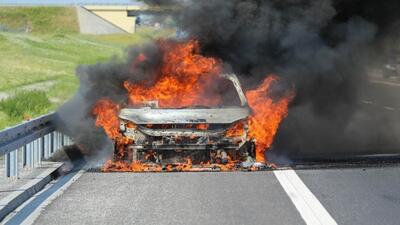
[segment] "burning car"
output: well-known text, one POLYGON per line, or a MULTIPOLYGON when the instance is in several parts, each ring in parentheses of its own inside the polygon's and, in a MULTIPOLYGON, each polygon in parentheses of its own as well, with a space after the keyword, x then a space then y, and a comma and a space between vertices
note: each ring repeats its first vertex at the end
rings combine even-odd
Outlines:
POLYGON ((161 40, 156 42, 157 57, 151 57, 151 52, 138 53, 128 64, 127 72, 133 76, 141 74, 142 79, 126 79, 121 84, 127 94, 127 98, 116 101, 106 97, 101 98, 92 106, 92 113, 95 117, 96 126, 102 127, 107 135, 114 143, 113 159, 107 160, 102 171, 133 171, 137 172, 150 171, 190 171, 217 167, 224 171, 236 170, 238 164, 251 166, 255 162, 266 163, 265 151, 270 148, 280 123, 288 114, 288 106, 295 94, 291 88, 277 95, 270 91, 273 86, 279 83, 279 78, 274 75, 267 76, 257 87, 249 88, 244 92, 237 76, 233 74, 227 74, 221 59, 201 54, 198 41, 194 40, 185 41, 161 40))
POLYGON ((237 76, 233 74, 224 74, 219 76, 232 84, 233 92, 240 101, 238 106, 218 107, 209 107, 200 105, 180 108, 159 108, 157 100, 147 101, 141 108, 122 108, 119 113, 121 140, 116 140, 114 155, 114 160, 122 160, 161 163, 177 162, 177 157, 184 159, 188 157, 199 162, 226 163, 230 160, 245 161, 254 161, 255 155, 255 148, 254 141, 248 137, 248 126, 247 122, 251 112, 237 76), (125 145, 124 144, 122 152, 118 143, 130 143, 125 145))

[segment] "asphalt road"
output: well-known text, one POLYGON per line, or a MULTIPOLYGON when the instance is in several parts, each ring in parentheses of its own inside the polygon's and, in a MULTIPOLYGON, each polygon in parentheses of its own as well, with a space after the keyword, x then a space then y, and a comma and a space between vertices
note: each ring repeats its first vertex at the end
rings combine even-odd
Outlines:
POLYGON ((86 173, 77 181, 59 198, 49 205, 36 222, 36 224, 181 224, 280 224, 296 225, 304 224, 298 212, 272 172, 246 173, 190 173, 146 174, 118 173, 86 173))
POLYGON ((400 224, 400 167, 392 168, 368 168, 346 169, 320 170, 311 170, 297 171, 298 175, 329 212, 338 224, 365 225, 396 225, 400 224))
POLYGON ((149 173, 143 174, 86 172, 57 198, 39 211, 35 224, 219 224, 275 224, 292 225, 311 224, 398 225, 400 220, 400 166, 377 168, 317 169, 291 171, 293 176, 287 176, 284 180, 282 175, 277 175, 283 171, 211 173, 149 173), (307 188, 296 186, 296 176, 307 188), (322 219, 318 223, 312 222, 313 216, 322 219), (333 222, 328 223, 325 219, 330 216, 333 222), (306 206, 313 209, 307 212, 306 206), (289 188, 292 183, 294 190, 289 188))

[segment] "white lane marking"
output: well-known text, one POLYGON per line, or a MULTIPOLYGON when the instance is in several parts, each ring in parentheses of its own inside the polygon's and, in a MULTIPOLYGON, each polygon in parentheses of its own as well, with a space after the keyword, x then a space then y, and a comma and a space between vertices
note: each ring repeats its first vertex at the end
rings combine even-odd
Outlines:
MULTIPOLYGON (((382 106, 383 108, 389 111, 396 111, 396 108, 388 106, 382 106)), ((375 104, 371 101, 367 100, 363 100, 362 103, 372 105, 370 104, 375 104)))
POLYGON ((287 170, 278 170, 274 171, 274 173, 283 188, 299 212, 301 216, 307 225, 337 225, 336 221, 335 221, 323 206, 313 194, 301 180, 295 172, 291 169, 287 170))
POLYGON ((35 220, 39 217, 41 213, 45 208, 47 206, 53 201, 64 193, 65 190, 70 186, 77 180, 85 173, 85 170, 81 170, 77 173, 67 182, 55 192, 51 195, 36 208, 21 224, 22 225, 30 225, 34 224, 35 220))
POLYGON ((365 104, 373 104, 373 102, 368 100, 361 101, 365 104))
POLYGON ((388 81, 372 80, 370 80, 370 83, 374 83, 383 84, 391 86, 395 86, 400 87, 400 83, 396 83, 388 81))
POLYGON ((395 108, 387 106, 384 106, 383 108, 390 111, 395 111, 395 108))

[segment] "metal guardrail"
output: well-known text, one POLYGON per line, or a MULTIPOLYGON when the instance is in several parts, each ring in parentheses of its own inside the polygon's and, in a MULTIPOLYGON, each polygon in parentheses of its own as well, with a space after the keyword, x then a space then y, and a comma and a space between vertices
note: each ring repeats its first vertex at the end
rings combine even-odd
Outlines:
POLYGON ((55 113, 51 113, 23 123, 19 125, 0 131, 0 157, 5 156, 4 160, 5 164, 5 177, 18 177, 19 173, 19 167, 26 168, 33 168, 40 165, 42 160, 49 158, 55 151, 66 145, 71 145, 72 143, 71 139, 67 136, 55 130, 54 121, 55 113))

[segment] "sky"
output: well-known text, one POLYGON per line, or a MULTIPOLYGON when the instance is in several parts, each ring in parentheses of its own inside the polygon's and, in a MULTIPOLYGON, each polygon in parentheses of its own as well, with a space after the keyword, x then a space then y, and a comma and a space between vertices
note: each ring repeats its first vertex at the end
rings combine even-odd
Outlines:
POLYGON ((132 0, 0 0, 0 5, 66 5, 85 4, 137 4, 137 2, 132 0))

